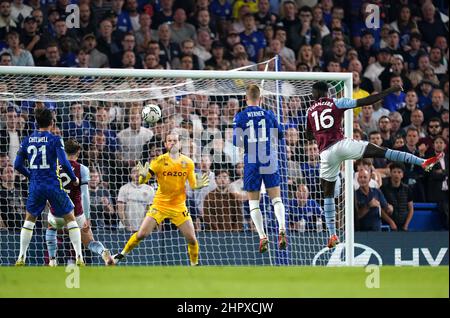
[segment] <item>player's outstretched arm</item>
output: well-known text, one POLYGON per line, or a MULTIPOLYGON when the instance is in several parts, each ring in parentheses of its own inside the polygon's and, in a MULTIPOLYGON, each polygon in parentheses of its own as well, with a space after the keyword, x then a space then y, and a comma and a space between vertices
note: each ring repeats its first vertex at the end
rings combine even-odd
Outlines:
POLYGON ((14 164, 14 169, 18 171, 29 179, 30 178, 30 174, 29 170, 25 167, 24 161, 24 157, 21 149, 19 149, 14 164))
POLYGON ((359 107, 367 105, 371 105, 383 99, 388 95, 403 90, 402 86, 398 85, 395 85, 385 90, 380 93, 366 97, 361 99, 357 99, 356 102, 356 107, 359 107))
POLYGON ((149 162, 146 162, 144 166, 143 166, 141 162, 138 162, 137 167, 139 175, 139 184, 144 184, 148 182, 152 176, 153 175, 151 170, 149 166, 149 162))
POLYGON ((201 189, 208 186, 210 181, 209 182, 209 177, 207 173, 203 173, 202 175, 197 175, 196 178, 195 186, 192 188, 195 190, 201 189))

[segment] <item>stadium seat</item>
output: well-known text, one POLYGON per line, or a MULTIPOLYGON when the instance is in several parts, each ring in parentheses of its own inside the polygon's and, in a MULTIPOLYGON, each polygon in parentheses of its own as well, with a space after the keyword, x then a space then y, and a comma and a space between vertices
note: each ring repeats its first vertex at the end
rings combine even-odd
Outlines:
POLYGON ((414 213, 413 217, 409 226, 409 231, 435 231, 444 230, 440 216, 438 211, 438 207, 436 203, 422 203, 414 203, 414 213))

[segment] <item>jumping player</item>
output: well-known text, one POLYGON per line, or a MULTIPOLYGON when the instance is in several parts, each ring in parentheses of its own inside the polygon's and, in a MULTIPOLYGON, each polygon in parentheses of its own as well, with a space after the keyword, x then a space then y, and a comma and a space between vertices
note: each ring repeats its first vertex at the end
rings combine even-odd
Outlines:
POLYGON ((238 147, 243 145, 244 149, 244 190, 247 191, 250 210, 250 214, 259 235, 260 240, 259 251, 262 253, 267 251, 269 242, 263 227, 263 219, 260 207, 260 191, 263 180, 272 203, 279 228, 279 232, 278 243, 279 249, 286 249, 287 245, 285 219, 285 208, 281 198, 280 183, 280 176, 278 166, 278 162, 277 139, 283 138, 283 130, 272 112, 264 109, 260 107, 261 94, 258 86, 252 84, 247 87, 246 92, 246 101, 247 107, 242 111, 236 114, 233 123, 233 144, 238 147))
POLYGON ((341 163, 346 160, 356 160, 362 158, 385 158, 391 161, 397 161, 417 165, 428 171, 439 161, 440 156, 436 156, 426 160, 405 152, 396 151, 375 145, 366 141, 358 141, 344 137, 342 126, 342 121, 345 111, 349 109, 373 104, 381 100, 389 94, 402 90, 402 86, 396 85, 380 93, 356 100, 347 98, 341 98, 337 99, 328 97, 328 86, 326 82, 317 82, 312 87, 313 102, 311 106, 307 111, 307 137, 310 141, 315 140, 318 145, 320 153, 320 175, 322 187, 324 194, 324 212, 327 226, 330 236, 327 247, 332 248, 339 243, 339 238, 336 234, 335 223, 335 209, 334 194, 335 184, 339 171, 341 163))

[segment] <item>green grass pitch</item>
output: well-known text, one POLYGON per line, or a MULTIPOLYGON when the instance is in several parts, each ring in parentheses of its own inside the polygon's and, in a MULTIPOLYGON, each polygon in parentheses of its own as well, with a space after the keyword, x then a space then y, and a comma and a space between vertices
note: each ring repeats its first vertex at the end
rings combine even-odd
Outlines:
POLYGON ((72 273, 66 273, 63 266, 57 268, 41 267, 0 267, 0 297, 135 297, 168 298, 190 297, 221 298, 231 297, 235 298, 256 297, 279 298, 320 297, 449 297, 449 267, 396 267, 384 266, 380 268, 380 288, 366 288, 366 282, 370 274, 362 267, 349 268, 305 267, 161 267, 154 266, 142 267, 80 267, 79 278, 80 288, 66 288, 66 280, 74 282, 72 273))

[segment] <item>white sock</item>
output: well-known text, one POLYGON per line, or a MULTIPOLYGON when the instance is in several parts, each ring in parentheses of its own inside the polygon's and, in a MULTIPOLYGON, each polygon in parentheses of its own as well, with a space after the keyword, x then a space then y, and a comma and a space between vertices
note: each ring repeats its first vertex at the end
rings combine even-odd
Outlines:
POLYGON ((285 207, 280 197, 276 197, 272 199, 272 203, 274 210, 275 215, 278 222, 280 232, 281 231, 286 231, 285 220, 285 207))
POLYGON ((76 221, 72 221, 66 224, 69 232, 69 236, 76 254, 76 255, 77 260, 80 256, 82 260, 83 259, 81 249, 81 234, 80 230, 76 221))
POLYGON ((259 204, 260 204, 259 200, 249 200, 250 214, 253 222, 256 228, 260 238, 261 239, 266 237, 266 235, 264 231, 262 214, 260 210, 259 204))
POLYGON ((33 234, 33 230, 35 225, 35 223, 30 221, 25 221, 20 234, 20 247, 19 260, 22 256, 25 261, 26 257, 26 253, 30 243, 33 234))

